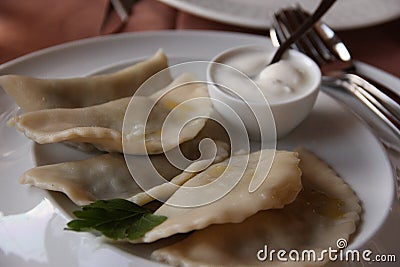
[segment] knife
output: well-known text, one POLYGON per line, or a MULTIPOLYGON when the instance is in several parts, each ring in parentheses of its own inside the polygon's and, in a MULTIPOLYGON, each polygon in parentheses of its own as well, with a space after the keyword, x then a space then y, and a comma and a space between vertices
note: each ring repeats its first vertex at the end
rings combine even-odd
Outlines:
POLYGON ((106 34, 119 32, 126 24, 129 19, 130 13, 131 15, 132 8, 139 0, 110 0, 107 10, 100 29, 100 34, 106 34))

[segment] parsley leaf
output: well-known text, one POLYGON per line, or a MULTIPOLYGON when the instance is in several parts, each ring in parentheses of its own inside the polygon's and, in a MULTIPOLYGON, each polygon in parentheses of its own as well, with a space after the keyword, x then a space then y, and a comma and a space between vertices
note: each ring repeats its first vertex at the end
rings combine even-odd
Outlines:
POLYGON ((109 238, 116 240, 134 240, 143 236, 149 231, 166 220, 167 217, 158 215, 154 215, 151 211, 125 199, 113 199, 109 200, 99 200, 87 205, 83 206, 82 210, 74 211, 73 213, 78 219, 73 220, 68 223, 66 230, 81 231, 97 231, 109 238))

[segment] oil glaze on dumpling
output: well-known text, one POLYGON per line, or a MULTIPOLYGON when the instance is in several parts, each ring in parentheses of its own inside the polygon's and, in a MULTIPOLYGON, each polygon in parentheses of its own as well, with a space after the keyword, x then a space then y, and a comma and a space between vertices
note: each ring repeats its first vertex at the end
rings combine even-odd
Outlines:
MULTIPOLYGON (((45 109, 62 108, 74 108, 85 107, 99 104, 125 97, 132 96, 142 83, 156 73, 168 67, 168 60, 162 50, 159 50, 153 57, 121 70, 110 74, 98 75, 76 78, 54 79, 41 79, 16 75, 6 75, 0 76, 0 85, 16 102, 25 111, 33 111, 45 109)), ((168 72, 164 72, 165 85, 172 82, 168 72)))
MULTIPOLYGON (((130 154, 158 154, 171 149, 186 141, 193 139, 201 130, 212 111, 212 106, 208 96, 207 89, 204 85, 196 83, 189 84, 197 79, 192 74, 182 74, 163 90, 183 84, 177 89, 169 92, 159 100, 152 110, 146 124, 146 130, 132 132, 128 131, 123 138, 122 133, 122 129, 125 113, 131 98, 127 97, 102 104, 83 108, 43 110, 25 113, 10 120, 9 124, 14 125, 29 138, 40 144, 56 143, 65 141, 91 144, 100 150, 110 152, 123 152, 130 154), (166 116, 177 105, 187 100, 197 99, 201 97, 201 101, 192 101, 188 104, 180 104, 181 112, 176 112, 172 119, 173 127, 162 128, 166 135, 161 145, 161 130, 166 116), (185 125, 177 138, 175 127, 185 125), (124 152, 122 145, 124 139, 124 152)), ((150 109, 158 99, 161 92, 157 92, 149 97, 143 96, 135 96, 134 111, 138 119, 128 120, 127 127, 131 129, 144 129, 146 111, 150 109)))
MULTIPOLYGON (((355 232, 361 209, 358 198, 351 189, 329 166, 307 150, 301 148, 299 152, 300 160, 300 167, 302 171, 302 181, 304 188, 293 203, 287 205, 282 209, 262 211, 240 223, 233 224, 214 225, 202 230, 195 232, 182 241, 167 247, 154 251, 152 255, 153 259, 176 266, 312 266, 320 266, 325 264, 328 260, 312 262, 303 261, 297 262, 261 261, 257 260, 257 253, 267 245, 269 251, 283 249, 288 252, 293 249, 300 251, 311 248, 317 252, 330 247, 337 249, 336 242, 340 237, 349 240, 350 235, 355 232)), ((265 256, 261 253, 261 258, 265 256)))
POLYGON ((253 215, 261 210, 280 208, 294 200, 301 189, 301 183, 300 179, 301 173, 298 167, 299 160, 296 152, 277 151, 269 173, 259 172, 255 175, 257 164, 263 165, 268 164, 271 156, 270 151, 260 151, 245 155, 236 155, 220 163, 214 164, 182 185, 188 187, 197 187, 195 192, 189 192, 180 187, 167 201, 187 202, 191 199, 205 199, 215 193, 225 192, 227 184, 222 183, 236 178, 241 175, 240 169, 249 156, 248 164, 240 180, 232 190, 221 198, 206 205, 195 207, 181 207, 165 204, 155 211, 155 214, 167 216, 168 219, 144 235, 140 242, 152 242, 179 233, 184 233, 205 228, 211 224, 238 223, 253 215), (250 181, 258 175, 267 175, 265 180, 257 190, 250 194, 249 189, 250 181), (210 187, 200 187, 210 183, 210 187), (231 165, 227 167, 230 159, 231 165))

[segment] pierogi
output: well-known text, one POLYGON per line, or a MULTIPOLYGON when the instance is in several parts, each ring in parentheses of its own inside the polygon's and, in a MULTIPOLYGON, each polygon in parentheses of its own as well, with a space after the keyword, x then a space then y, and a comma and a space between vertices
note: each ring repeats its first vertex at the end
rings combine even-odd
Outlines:
MULTIPOLYGON (((162 202, 166 202, 170 196, 178 190, 179 186, 181 186, 193 177, 210 165, 210 163, 218 163, 224 160, 229 157, 229 148, 228 144, 217 140, 215 142, 217 147, 217 152, 214 158, 204 158, 196 161, 191 164, 181 173, 177 175, 168 182, 167 181, 159 185, 157 185, 144 192, 137 193, 127 200, 129 200, 139 205, 144 205, 154 200, 157 200, 162 202)), ((159 168, 161 172, 165 172, 165 169, 159 168)), ((164 174, 163 177, 167 177, 164 174)))
POLYGON ((186 73, 175 79, 170 85, 148 97, 144 96, 136 96, 132 99, 128 97, 89 107, 69 109, 62 108, 42 110, 29 112, 13 118, 9 121, 9 125, 14 125, 29 138, 40 144, 63 142, 73 142, 91 144, 100 150, 110 152, 122 152, 135 155, 152 154, 158 154, 171 149, 186 141, 193 139, 204 126, 213 109, 207 93, 207 89, 203 84, 195 83, 196 77, 186 73), (129 101, 134 101, 131 105, 127 111, 129 101), (167 117, 169 124, 164 124, 167 117), (124 120, 125 112, 128 119, 124 120))
POLYGON ((127 166, 127 162, 135 161, 136 166, 140 166, 139 170, 133 172, 142 179, 151 179, 158 174, 167 181, 180 185, 202 170, 202 165, 220 162, 229 157, 230 153, 226 137, 221 135, 221 126, 209 120, 197 138, 182 144, 170 152, 181 151, 182 155, 190 161, 181 169, 171 163, 165 154, 149 156, 150 166, 146 156, 134 156, 115 153, 98 155, 84 160, 39 166, 26 171, 20 178, 20 183, 32 185, 47 190, 63 192, 77 205, 86 205, 94 201, 103 199, 126 198, 140 205, 153 201, 155 196, 158 199, 168 199, 176 189, 165 183, 150 190, 150 194, 144 192, 137 184, 127 166), (215 154, 203 157, 198 149, 200 143, 204 137, 210 138, 215 142, 216 150, 215 154))
POLYGON ((120 198, 128 197, 141 191, 132 178, 126 165, 123 155, 115 153, 113 154, 104 154, 83 160, 71 162, 66 162, 55 164, 36 167, 25 172, 20 178, 20 183, 33 185, 46 190, 64 192, 76 205, 86 205, 98 199, 111 199, 117 196, 120 198))
POLYGON ((300 178, 301 173, 298 167, 299 160, 296 152, 277 151, 274 155, 267 151, 259 151, 249 154, 232 156, 227 160, 213 165, 189 180, 170 197, 167 202, 153 214, 167 216, 168 219, 144 235, 140 242, 152 242, 179 233, 184 233, 205 228, 212 224, 238 223, 260 211, 275 208, 281 208, 295 199, 302 187, 300 178), (260 187, 255 192, 249 192, 249 184, 257 176, 263 176, 264 180, 260 187), (256 172, 258 165, 267 165, 272 155, 274 159, 269 172, 256 172), (211 200, 207 205, 195 206, 198 200, 204 201, 211 200), (222 196, 218 199, 213 200, 214 196, 222 196), (231 184, 235 179, 238 184, 231 184), (178 204, 186 206, 178 206, 178 204))
MULTIPOLYGON (((28 77, 20 75, 6 75, 0 76, 0 85, 10 97, 11 96, 22 109, 27 112, 45 109, 62 108, 76 108, 96 105, 121 98, 132 96, 139 87, 150 77, 162 70, 168 68, 168 59, 161 49, 155 55, 150 58, 116 72, 108 74, 89 76, 85 77, 58 79, 43 79, 28 77)), ((165 85, 171 82, 171 77, 167 71, 163 71, 163 81, 165 85)))
POLYGON ((304 189, 300 192, 295 201, 281 209, 261 211, 242 222, 209 226, 201 231, 196 231, 184 240, 167 247, 156 250, 152 254, 152 259, 176 266, 250 266, 258 265, 277 266, 323 266, 327 261, 326 255, 319 260, 290 260, 288 253, 292 250, 296 250, 301 254, 303 250, 312 250, 316 251, 316 257, 320 257, 321 250, 329 248, 338 249, 336 242, 341 238, 348 240, 351 234, 355 232, 361 209, 358 198, 348 185, 325 163, 310 152, 304 149, 299 149, 299 154, 302 173, 302 181, 304 189), (281 249, 285 251, 287 262, 277 260, 275 252, 272 263, 269 257, 271 249, 277 251, 281 249))

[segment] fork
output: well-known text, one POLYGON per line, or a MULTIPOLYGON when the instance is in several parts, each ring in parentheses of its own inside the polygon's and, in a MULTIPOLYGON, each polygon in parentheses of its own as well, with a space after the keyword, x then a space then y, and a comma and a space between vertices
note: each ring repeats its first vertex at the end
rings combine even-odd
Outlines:
MULTIPOLYGON (((398 94, 381 84, 368 79, 357 73, 357 70, 351 59, 350 53, 342 42, 334 32, 324 23, 319 20, 310 31, 297 41, 292 48, 296 49, 310 56, 323 70, 327 76, 323 76, 323 83, 328 86, 335 88, 339 87, 345 89, 356 97, 388 125, 395 135, 400 138, 400 97, 398 94)), ((274 45, 278 45, 290 37, 302 24, 310 15, 299 6, 292 8, 286 8, 275 13, 274 18, 273 26, 270 31, 270 35, 274 45)))

